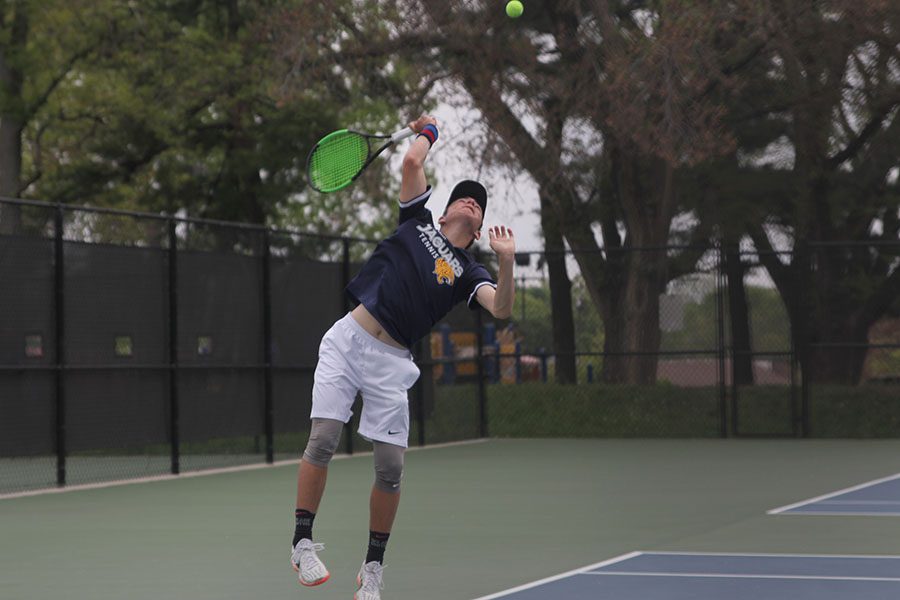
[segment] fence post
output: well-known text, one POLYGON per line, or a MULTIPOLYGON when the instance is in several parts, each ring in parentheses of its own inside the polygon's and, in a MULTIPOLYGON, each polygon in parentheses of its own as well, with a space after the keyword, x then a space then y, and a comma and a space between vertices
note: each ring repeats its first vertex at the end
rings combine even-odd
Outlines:
POLYGON ((491 383, 497 383, 499 380, 499 356, 500 350, 496 332, 496 325, 492 322, 484 324, 483 331, 483 337, 482 341, 483 347, 494 351, 494 355, 487 360, 488 357, 484 357, 486 375, 491 383))
POLYGON ((451 340, 450 335, 451 330, 450 325, 446 323, 439 324, 442 353, 442 357, 444 361, 442 376, 442 383, 446 385, 453 384, 455 380, 456 365, 454 361, 455 357, 454 347, 451 340))
MULTIPOLYGON (((792 347, 797 356, 800 374, 800 436, 805 438, 810 436, 810 383, 815 376, 810 365, 811 353, 811 344, 806 311, 811 309, 810 303, 804 296, 811 287, 800 285, 795 296, 795 316, 797 323, 792 327, 792 347), (793 341, 794 336, 800 337, 798 341, 793 341)), ((810 245, 801 239, 795 246, 792 264, 798 261, 804 283, 812 278, 812 257, 810 245)), ((796 434, 796 422, 794 428, 796 434)))
POLYGON ((480 433, 480 437, 484 438, 489 435, 487 408, 487 401, 485 385, 484 354, 484 330, 482 308, 479 307, 476 311, 476 341, 477 345, 476 352, 476 362, 478 385, 478 392, 480 433))
POLYGON ((62 204, 57 204, 54 216, 54 255, 55 259, 54 272, 55 300, 54 307, 55 333, 55 375, 54 379, 55 395, 55 431, 57 462, 57 485, 61 487, 66 485, 66 430, 65 379, 64 375, 65 355, 65 328, 64 313, 65 302, 64 251, 63 240, 64 216, 62 204))
MULTIPOLYGON (((715 280, 716 284, 716 315, 717 355, 718 366, 717 373, 719 393, 720 430, 720 437, 728 437, 726 366, 725 317, 725 273, 723 272, 725 263, 724 245, 721 240, 717 241, 718 255, 715 280)), ((736 384, 732 399, 734 404, 732 412, 733 430, 736 435, 737 427, 736 384)))
POLYGON ((263 231, 263 249, 262 294, 264 362, 264 426, 266 442, 266 463, 274 463, 274 428, 272 376, 272 337, 271 314, 271 266, 270 235, 267 227, 263 231))
POLYGON ((541 379, 542 383, 546 383, 548 374, 547 363, 547 356, 546 349, 542 347, 539 351, 541 366, 541 379))
POLYGON ((178 367, 178 346, 177 307, 178 302, 177 253, 177 242, 176 221, 171 215, 168 220, 168 282, 169 286, 168 303, 169 331, 169 395, 171 451, 171 474, 180 474, 179 408, 177 379, 178 367))
POLYGON ((522 382, 522 374, 521 351, 521 342, 515 342, 515 382, 518 384, 522 382))

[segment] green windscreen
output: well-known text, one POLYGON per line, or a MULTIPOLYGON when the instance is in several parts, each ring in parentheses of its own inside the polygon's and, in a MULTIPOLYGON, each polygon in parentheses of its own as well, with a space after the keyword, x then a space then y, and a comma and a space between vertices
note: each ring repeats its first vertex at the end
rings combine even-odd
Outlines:
POLYGON ((338 190, 349 185, 365 164, 369 151, 367 139, 361 135, 347 130, 341 130, 330 134, 321 140, 314 149, 309 159, 307 167, 310 184, 317 190, 321 192, 330 192, 338 190))

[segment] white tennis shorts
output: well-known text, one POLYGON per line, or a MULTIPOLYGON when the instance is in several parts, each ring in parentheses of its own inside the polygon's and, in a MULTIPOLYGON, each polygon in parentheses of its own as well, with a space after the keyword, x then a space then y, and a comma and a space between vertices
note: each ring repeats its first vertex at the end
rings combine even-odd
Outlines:
POLYGON ((386 344, 371 335, 348 313, 328 330, 321 341, 313 388, 311 418, 325 418, 348 422, 352 414, 351 408, 357 393, 361 392, 363 404, 358 432, 367 439, 408 447, 409 413, 407 392, 417 380, 420 373, 409 351, 386 344))

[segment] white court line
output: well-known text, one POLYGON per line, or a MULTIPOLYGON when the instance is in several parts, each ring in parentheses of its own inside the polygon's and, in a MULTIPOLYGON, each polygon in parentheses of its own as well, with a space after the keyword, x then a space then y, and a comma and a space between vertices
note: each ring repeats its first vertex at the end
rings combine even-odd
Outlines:
POLYGON ((746 574, 702 573, 682 573, 648 572, 637 571, 631 572, 590 572, 578 574, 584 576, 633 576, 666 577, 705 578, 750 579, 806 580, 854 581, 900 582, 900 578, 888 577, 865 577, 843 576, 820 576, 786 575, 746 574))
POLYGON ((640 552, 631 552, 607 560, 563 573, 509 589, 489 595, 480 597, 473 600, 490 600, 542 585, 550 582, 566 578, 575 575, 580 574, 591 569, 599 568, 627 560, 643 554, 640 552))
POLYGON ((864 500, 825 500, 819 502, 819 504, 838 505, 900 505, 900 501, 884 501, 872 500, 868 501, 864 500))
POLYGON ((870 555, 856 554, 852 555, 830 554, 808 554, 786 553, 756 553, 702 552, 678 551, 648 551, 639 553, 646 556, 662 555, 685 556, 726 556, 743 557, 808 558, 828 558, 843 559, 852 558, 879 559, 893 559, 900 560, 900 555, 870 555))
POLYGON ((813 516, 843 516, 847 517, 856 516, 879 517, 893 517, 900 516, 900 512, 869 512, 849 510, 843 511, 825 511, 803 510, 793 510, 790 512, 785 514, 790 515, 813 516))
MULTIPOLYGON (((294 464, 299 464, 300 458, 277 461, 270 463, 256 463, 245 465, 183 472, 177 475, 171 474, 115 480, 95 483, 71 485, 62 487, 41 489, 19 492, 0 494, 0 500, 51 494, 55 494, 122 486, 135 484, 148 483, 239 472, 278 467, 294 464)), ((411 447, 406 451, 423 450, 473 444, 489 441, 489 437, 476 439, 411 447)), ((372 455, 372 451, 335 455, 331 460, 337 460, 372 455)))
POLYGON ((593 575, 634 575, 661 576, 741 578, 804 579, 823 579, 846 580, 875 581, 896 581, 900 582, 900 578, 831 577, 827 576, 818 577, 808 576, 781 576, 722 574, 681 574, 646 572, 611 572, 591 573, 590 571, 641 556, 667 555, 676 556, 713 556, 799 558, 831 558, 838 559, 855 558, 878 559, 895 559, 900 560, 900 556, 890 555, 855 555, 768 553, 738 553, 716 552, 635 551, 612 558, 605 561, 563 573, 486 596, 479 597, 473 600, 492 600, 572 576, 593 575))
MULTIPOLYGON (((846 488, 830 493, 813 498, 777 508, 767 511, 766 514, 771 515, 781 514, 793 509, 844 494, 873 486, 900 478, 900 472, 893 475, 854 486, 846 488)), ((819 515, 824 513, 815 513, 819 515)))

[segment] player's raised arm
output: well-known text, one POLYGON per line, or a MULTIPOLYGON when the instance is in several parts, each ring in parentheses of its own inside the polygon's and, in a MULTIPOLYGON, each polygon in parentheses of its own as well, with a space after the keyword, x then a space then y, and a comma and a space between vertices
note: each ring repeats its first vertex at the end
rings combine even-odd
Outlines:
POLYGON ((403 160, 400 196, 400 203, 407 202, 424 193, 427 188, 424 167, 424 161, 431 147, 438 138, 437 122, 435 118, 429 115, 424 115, 415 121, 410 123, 409 127, 418 134, 411 144, 403 160))
POLYGON ((487 285, 479 287, 476 293, 477 301, 496 318, 506 319, 511 316, 514 302, 515 288, 513 276, 513 270, 515 251, 515 242, 512 230, 504 226, 496 226, 489 229, 490 246, 497 255, 499 264, 496 290, 492 287, 487 285))

